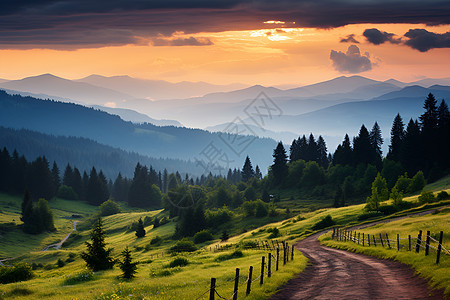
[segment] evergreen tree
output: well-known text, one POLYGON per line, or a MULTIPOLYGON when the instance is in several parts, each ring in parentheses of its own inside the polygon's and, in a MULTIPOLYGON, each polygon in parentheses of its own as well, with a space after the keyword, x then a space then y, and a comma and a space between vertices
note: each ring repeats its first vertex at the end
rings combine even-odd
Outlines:
POLYGON ((373 211, 378 210, 380 203, 380 202, 385 201, 389 199, 389 192, 387 186, 386 180, 382 177, 380 173, 378 173, 376 178, 375 179, 372 184, 372 195, 367 198, 366 210, 373 211))
POLYGON ((391 143, 389 146, 389 152, 387 156, 390 159, 396 161, 400 161, 402 148, 403 143, 405 134, 404 129, 404 125, 402 117, 398 113, 393 122, 393 124, 391 130, 391 143))
POLYGON ((381 148, 383 141, 381 130, 377 122, 375 122, 372 129, 370 133, 370 140, 372 147, 375 151, 376 155, 376 160, 380 162, 381 162, 382 151, 381 148))
POLYGON ((49 164, 47 160, 44 155, 44 157, 39 157, 34 161, 31 164, 29 169, 27 181, 28 181, 28 187, 30 190, 30 192, 36 199, 41 198, 51 199, 55 195, 56 191, 53 182, 53 177, 50 169, 49 168, 49 164))
POLYGON ((333 156, 333 164, 336 165, 340 164, 341 165, 352 165, 353 163, 353 151, 348 134, 346 134, 344 138, 344 140, 341 145, 338 146, 333 156))
POLYGON ((72 184, 71 186, 77 195, 79 199, 82 199, 83 193, 83 180, 81 176, 80 172, 78 168, 74 167, 73 169, 72 176, 72 184))
POLYGON ((136 272, 137 267, 137 263, 132 262, 131 253, 127 245, 125 249, 122 253, 123 259, 123 261, 119 261, 119 266, 123 273, 122 272, 122 277, 126 279, 131 279, 135 277, 134 275, 137 271, 136 272))
POLYGON ((33 203, 30 192, 26 189, 24 194, 23 199, 21 206, 22 214, 21 219, 25 224, 29 224, 31 220, 33 211, 33 203))
POLYGON ((247 156, 245 160, 245 162, 243 168, 241 172, 242 176, 242 181, 246 182, 255 176, 255 172, 252 165, 250 160, 248 156, 247 156))
POLYGON ((257 180, 261 180, 262 178, 262 174, 258 165, 256 165, 255 172, 255 177, 257 180))
POLYGON ((55 161, 54 160, 51 172, 52 174, 53 181, 53 185, 55 188, 55 190, 57 190, 61 184, 60 173, 60 171, 55 161))
POLYGON ((274 163, 271 167, 272 175, 273 173, 274 181, 275 185, 279 185, 284 182, 284 181, 288 174, 287 159, 286 151, 282 143, 283 142, 279 142, 273 154, 274 159, 274 163))
POLYGON ((423 168, 423 154, 420 127, 417 121, 410 120, 406 130, 402 149, 401 154, 401 161, 402 165, 406 170, 410 174, 415 174, 419 170, 423 168))
POLYGON ((82 259, 86 261, 87 267, 93 271, 97 271, 101 270, 112 269, 115 262, 111 256, 112 248, 106 249, 106 245, 105 240, 106 233, 103 227, 102 221, 100 217, 95 224, 91 234, 91 242, 85 242, 87 248, 87 252, 82 252, 81 255, 82 259))
POLYGON ((423 168, 426 174, 430 170, 437 155, 437 149, 435 145, 435 141, 437 140, 438 136, 437 128, 438 124, 438 116, 437 101, 431 92, 425 100, 424 105, 425 112, 419 117, 421 127, 421 131, 422 145, 424 152, 423 162, 424 164, 423 168))
POLYGON ((320 166, 324 168, 327 168, 329 163, 327 154, 327 149, 325 141, 321 135, 320 135, 317 141, 317 147, 318 159, 317 161, 320 166))
POLYGON ((315 161, 317 162, 319 157, 318 150, 318 146, 315 140, 315 138, 313 134, 311 133, 308 140, 305 154, 304 159, 306 162, 311 161, 315 161))
POLYGON ((337 208, 341 206, 342 196, 342 190, 341 186, 338 186, 335 193, 333 207, 337 208))
POLYGON ((436 144, 438 154, 438 158, 437 160, 440 167, 444 172, 450 168, 450 161, 448 158, 448 151, 450 148, 450 138, 448 138, 450 135, 450 114, 448 106, 444 100, 442 100, 439 106, 438 111, 438 124, 437 128, 438 132, 437 133, 439 137, 437 140, 437 146, 436 144))
POLYGON ((299 159, 298 150, 297 141, 298 140, 294 139, 291 144, 290 149, 290 154, 289 158, 290 162, 291 162, 295 161, 299 159))
POLYGON ((138 222, 138 223, 135 234, 138 238, 144 237, 146 233, 142 219, 140 218, 138 222))
POLYGON ((72 187, 73 183, 73 170, 69 163, 67 165, 64 172, 63 179, 63 185, 70 186, 72 187))
POLYGON ((375 150, 372 145, 370 136, 368 131, 364 125, 362 125, 359 132, 358 136, 354 138, 353 143, 353 156, 356 164, 362 163, 363 164, 375 164, 376 158, 375 156, 376 154, 375 150))

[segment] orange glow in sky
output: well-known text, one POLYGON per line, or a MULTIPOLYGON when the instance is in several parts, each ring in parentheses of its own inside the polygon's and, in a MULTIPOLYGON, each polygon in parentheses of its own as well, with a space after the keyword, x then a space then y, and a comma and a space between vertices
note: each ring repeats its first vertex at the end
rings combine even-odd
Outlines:
POLYGON ((411 28, 422 28, 438 33, 450 31, 450 26, 436 26, 432 27, 414 24, 367 24, 349 25, 333 29, 297 28, 284 28, 284 21, 270 20, 266 24, 280 24, 279 28, 244 31, 231 31, 212 33, 201 33, 186 35, 180 32, 169 38, 171 39, 191 37, 209 39, 213 45, 199 46, 154 46, 151 41, 143 40, 140 45, 131 45, 72 50, 59 50, 41 49, 19 50, 10 49, 0 50, 0 79, 16 79, 45 73, 49 73, 69 79, 74 79, 96 74, 108 76, 119 75, 127 75, 138 78, 159 79, 175 82, 182 81, 204 81, 219 84, 224 84, 238 82, 248 84, 277 85, 288 84, 307 84, 321 81, 344 75, 331 67, 330 50, 345 52, 351 43, 341 43, 340 39, 352 34, 360 42, 356 44, 362 54, 367 52, 372 62, 373 69, 357 74, 379 80, 385 80, 392 78, 407 82, 425 77, 440 78, 450 76, 450 48, 431 49, 427 52, 420 52, 404 45, 387 43, 376 45, 368 43, 361 33, 368 28, 376 28, 402 36, 411 28))

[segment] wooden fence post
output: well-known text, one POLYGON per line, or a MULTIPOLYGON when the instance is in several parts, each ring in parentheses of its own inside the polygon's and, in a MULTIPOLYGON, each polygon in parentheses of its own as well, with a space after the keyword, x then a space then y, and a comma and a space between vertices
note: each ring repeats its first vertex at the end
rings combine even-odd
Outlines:
POLYGON ((409 249, 410 252, 411 250, 411 235, 408 235, 409 249))
POLYGON ((238 291, 239 281, 239 268, 236 268, 236 274, 235 278, 234 289, 233 300, 237 300, 238 291))
POLYGON ((253 266, 250 266, 249 268, 249 272, 247 284, 246 295, 249 295, 251 290, 252 276, 253 266))
POLYGON ((367 234, 368 238, 368 245, 370 248, 370 234, 367 234))
POLYGON ((376 238, 374 233, 372 236, 373 238, 374 245, 376 248, 376 238))
POLYGON ((264 273, 265 257, 263 256, 262 256, 261 267, 260 285, 264 284, 263 283, 264 273))
POLYGON ((364 246, 365 235, 363 232, 362 237, 362 245, 364 246))
POLYGON ((215 288, 216 282, 216 278, 211 278, 210 294, 209 300, 214 300, 215 294, 215 288))
POLYGON ((356 230, 354 233, 354 237, 353 241, 356 242, 356 230))
POLYGON ((420 230, 418 236, 416 244, 416 253, 419 253, 421 241, 422 235, 422 230, 420 230))
POLYGON ((389 249, 391 249, 389 238, 387 232, 386 234, 386 241, 389 249))
POLYGON ((382 235, 380 232, 379 237, 380 235, 380 241, 383 248, 384 248, 383 237, 382 239, 382 235))
POLYGON ((286 262, 290 261, 289 260, 289 247, 287 241, 286 243, 286 262))
POLYGON ((291 254, 291 262, 294 258, 294 245, 292 245, 291 254))
POLYGON ((272 256, 270 252, 268 255, 268 277, 271 277, 271 256, 272 256))
POLYGON ((442 250, 443 235, 443 231, 440 231, 439 243, 437 253, 436 264, 439 264, 441 250, 442 250))
POLYGON ((400 245, 399 242, 400 244, 399 234, 397 234, 397 250, 400 251, 400 245))
POLYGON ((360 243, 360 232, 358 232, 358 246, 360 243))
POLYGON ((286 263, 286 248, 283 248, 283 265, 287 264, 286 263))
POLYGON ((426 243, 425 254, 427 257, 429 253, 430 234, 430 231, 427 231, 426 243))
POLYGON ((279 265, 279 253, 280 251, 279 250, 281 249, 277 248, 276 255, 276 271, 278 271, 279 265))

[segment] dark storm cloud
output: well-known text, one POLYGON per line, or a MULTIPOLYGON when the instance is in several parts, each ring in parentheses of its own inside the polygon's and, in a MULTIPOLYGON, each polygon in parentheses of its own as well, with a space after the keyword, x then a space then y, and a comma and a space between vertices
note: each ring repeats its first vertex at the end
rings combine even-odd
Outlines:
POLYGON ((346 38, 341 38, 340 41, 342 43, 358 43, 360 42, 355 39, 355 35, 354 34, 350 34, 349 36, 348 34, 346 38))
POLYGON ((386 32, 383 31, 383 32, 375 28, 371 28, 373 29, 366 29, 363 34, 369 42, 375 45, 379 45, 388 42, 395 44, 397 44, 401 43, 401 39, 397 38, 395 38, 395 34, 386 32))
POLYGON ((155 46, 204 46, 213 45, 213 42, 208 38, 198 38, 191 37, 187 38, 183 38, 171 39, 158 38, 152 39, 152 44, 155 46))
POLYGON ((450 2, 446 0, 377 0, 325 0, 321 1, 311 0, 191 0, 76 0, 0 0, 0 47, 49 47, 67 46, 80 47, 95 47, 99 44, 110 45, 115 44, 138 43, 145 39, 157 37, 161 35, 170 36, 177 31, 182 31, 188 34, 203 32, 215 32, 229 30, 247 30, 282 27, 280 24, 263 24, 264 21, 275 20, 296 23, 288 26, 328 28, 343 26, 348 24, 377 23, 450 24, 450 2), (104 37, 95 38, 94 34, 108 32, 104 37))
POLYGON ((441 34, 430 32, 424 29, 410 29, 404 36, 410 39, 404 43, 408 46, 419 51, 424 52, 434 48, 450 48, 450 32, 448 32, 441 34))
POLYGON ((367 52, 363 55, 361 55, 360 50, 356 45, 350 45, 346 53, 339 51, 331 50, 330 54, 330 58, 332 61, 333 67, 338 71, 342 73, 347 73, 354 74, 364 72, 372 69, 372 63, 370 59, 370 56, 367 52))

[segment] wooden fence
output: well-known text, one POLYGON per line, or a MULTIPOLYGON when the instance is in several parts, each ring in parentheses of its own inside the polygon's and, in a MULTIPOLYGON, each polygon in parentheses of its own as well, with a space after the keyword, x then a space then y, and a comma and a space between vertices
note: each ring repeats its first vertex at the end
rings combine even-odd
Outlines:
POLYGON ((252 289, 252 283, 259 281, 260 286, 264 284, 265 277, 270 278, 281 266, 294 259, 294 244, 290 248, 287 242, 276 243, 282 247, 271 248, 277 252, 274 256, 270 251, 267 255, 267 263, 265 255, 261 257, 261 263, 259 271, 252 266, 249 267, 248 276, 240 276, 241 269, 237 268, 235 270, 235 277, 230 280, 223 282, 219 284, 216 278, 211 278, 210 287, 195 300, 203 299, 202 298, 208 295, 210 300, 218 299, 233 300, 238 300, 238 293, 246 296, 250 294, 252 289), (231 281, 234 281, 234 286, 233 293, 228 298, 223 296, 224 292, 219 293, 218 288, 226 284, 231 281), (259 272, 259 276, 255 277, 255 272, 259 272), (243 292, 240 292, 241 288, 243 292))
POLYGON ((445 255, 450 255, 450 253, 443 245, 443 230, 438 234, 432 235, 429 230, 424 237, 421 229, 416 238, 410 235, 406 238, 400 238, 400 234, 396 234, 392 240, 387 233, 383 234, 382 233, 376 234, 367 234, 355 231, 350 231, 338 228, 333 228, 332 239, 340 241, 351 241, 363 246, 372 246, 376 247, 379 246, 391 249, 395 248, 399 251, 404 249, 408 251, 414 251, 419 254, 421 248, 424 249, 425 256, 428 256, 433 249, 436 253, 436 264, 439 264, 441 253, 445 255))

